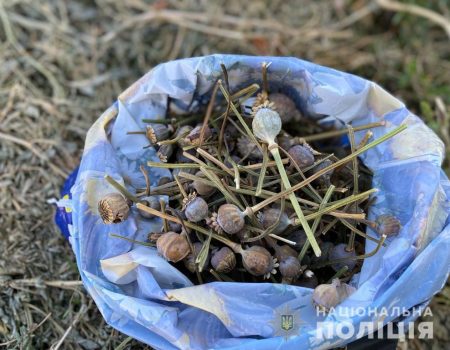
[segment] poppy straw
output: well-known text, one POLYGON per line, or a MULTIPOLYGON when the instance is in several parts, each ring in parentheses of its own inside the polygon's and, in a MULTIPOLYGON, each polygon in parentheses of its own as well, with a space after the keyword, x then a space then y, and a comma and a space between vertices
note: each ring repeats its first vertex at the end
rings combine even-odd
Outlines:
POLYGON ((268 198, 260 203, 251 208, 254 212, 258 211, 281 198, 286 196, 296 191, 310 183, 329 171, 349 162, 354 158, 370 149, 391 138, 406 129, 408 125, 404 124, 395 129, 351 154, 322 169, 309 177, 307 179, 300 182, 290 188, 280 192, 275 196, 268 198))
MULTIPOLYGON (((243 186, 239 190, 232 186, 225 186, 228 190, 236 193, 264 198, 269 198, 274 195, 276 195, 276 193, 264 190, 262 192, 260 195, 256 195, 253 187, 249 186, 243 186)), ((322 215, 330 215, 339 218, 345 218, 363 221, 365 218, 365 214, 361 214, 347 213, 343 211, 338 211, 335 209, 330 211, 326 209, 326 213, 322 213, 322 215)), ((178 176, 186 180, 197 181, 202 182, 207 185, 211 186, 215 186, 215 183, 207 179, 198 176, 183 172, 179 172, 178 176)), ((376 190, 369 190, 369 193, 365 192, 361 194, 355 199, 352 197, 347 197, 351 200, 359 200, 363 199, 371 193, 376 192, 376 190)), ((298 202, 317 207, 320 206, 316 203, 297 197, 298 202)), ((338 204, 334 208, 340 208, 346 205, 346 202, 339 201, 333 202, 329 204, 331 205, 338 204)), ((306 215, 307 220, 314 219, 318 214, 316 212, 306 215)))
POLYGON ((182 220, 174 216, 169 215, 161 212, 155 209, 149 207, 141 203, 136 204, 136 206, 139 209, 143 211, 169 221, 181 224, 183 224, 187 227, 192 229, 208 237, 209 236, 218 241, 223 243, 228 246, 236 252, 242 251, 242 247, 238 244, 230 240, 223 236, 213 233, 206 229, 200 226, 185 220, 182 220))
MULTIPOLYGON (((253 133, 239 112, 233 102, 231 102, 230 106, 232 110, 242 125, 244 129, 252 141, 258 148, 261 152, 262 151, 262 147, 261 146, 255 137, 253 133)), ((221 89, 222 93, 229 102, 231 98, 223 86, 222 82, 219 79, 219 88, 221 89)))
POLYGON ((368 258, 373 256, 380 250, 384 243, 384 242, 387 237, 386 235, 382 235, 380 240, 378 242, 377 246, 370 252, 365 254, 353 256, 351 256, 344 258, 336 259, 319 263, 313 266, 313 268, 319 268, 330 265, 334 264, 343 263, 350 260, 359 260, 368 258))
MULTIPOLYGON (((318 257, 320 257, 321 251, 319 246, 309 225, 297 200, 294 192, 289 192, 288 196, 294 209, 300 223, 304 230, 308 240, 310 243, 314 253, 318 257)), ((278 147, 273 147, 269 144, 270 151, 276 162, 283 184, 286 189, 290 189, 291 185, 283 165, 282 162, 278 147)))
MULTIPOLYGON (((336 130, 320 133, 313 135, 302 137, 300 138, 307 142, 311 142, 326 139, 344 135, 348 133, 348 132, 347 128, 345 128, 340 130, 336 130)), ((383 121, 379 122, 376 122, 363 125, 354 127, 353 130, 356 131, 360 131, 377 127, 385 126, 386 123, 383 121)))
POLYGON ((125 197, 133 202, 137 203, 140 202, 140 199, 134 195, 130 193, 127 189, 116 181, 110 176, 109 175, 105 175, 104 177, 106 181, 112 185, 115 188, 125 197))

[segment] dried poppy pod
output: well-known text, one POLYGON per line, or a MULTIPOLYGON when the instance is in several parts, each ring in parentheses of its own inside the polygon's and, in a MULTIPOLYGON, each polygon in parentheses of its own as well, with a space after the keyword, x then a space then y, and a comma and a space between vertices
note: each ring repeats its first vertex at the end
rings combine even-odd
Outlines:
POLYGON ((176 163, 193 163, 193 159, 192 161, 191 159, 186 157, 183 153, 186 152, 192 155, 195 155, 195 150, 192 149, 185 151, 184 152, 182 148, 178 148, 177 153, 176 151, 175 157, 176 163))
POLYGON ((290 135, 286 132, 282 130, 278 136, 277 137, 277 142, 279 146, 285 150, 289 150, 292 147, 299 144, 298 140, 299 139, 290 135))
POLYGON ((115 224, 120 223, 126 220, 129 214, 129 207, 128 200, 124 196, 119 193, 109 193, 102 198, 98 203, 98 210, 100 215, 102 219, 105 224, 115 224))
POLYGON ((236 144, 239 133, 235 126, 232 124, 228 123, 225 128, 224 133, 224 139, 227 144, 228 148, 228 151, 231 152, 235 149, 236 144))
MULTIPOLYGON (((296 245, 292 248, 299 250, 302 248, 305 243, 306 243, 307 239, 306 235, 304 231, 300 229, 296 229, 295 231, 288 233, 290 234, 286 236, 287 239, 296 243, 296 245)), ((322 251, 323 253, 323 250, 321 246, 322 251)))
POLYGON ((389 237, 394 236, 398 234, 401 228, 401 226, 400 222, 395 216, 388 214, 384 214, 378 216, 375 222, 375 229, 380 236, 385 235, 389 237))
POLYGON ((232 160, 234 163, 239 164, 241 160, 241 158, 234 154, 232 155, 231 156, 231 160, 229 158, 227 158, 224 162, 224 163, 229 169, 233 168, 232 162, 230 161, 232 160))
POLYGON ((180 261, 186 257, 190 252, 190 248, 187 240, 185 235, 172 232, 167 232, 158 238, 156 244, 158 252, 167 260, 175 263, 180 261))
POLYGON ((179 223, 171 221, 169 221, 168 224, 169 230, 175 232, 181 232, 182 230, 182 225, 179 223))
POLYGON ((264 276, 265 278, 269 278, 271 274, 277 273, 275 268, 279 266, 268 250, 260 246, 255 246, 250 247, 246 249, 241 252, 243 265, 246 270, 251 274, 255 276, 264 276))
POLYGON ((184 138, 193 130, 193 127, 189 125, 183 125, 176 130, 175 137, 177 140, 177 145, 181 148, 188 146, 189 146, 189 142, 184 138))
POLYGON ((242 157, 246 157, 251 160, 256 161, 260 161, 263 159, 263 155, 260 149, 252 141, 249 137, 245 136, 242 136, 238 138, 237 143, 237 148, 238 154, 242 157))
POLYGON ((310 288, 313 289, 317 287, 318 285, 318 280, 314 273, 310 270, 305 270, 303 274, 294 282, 294 285, 306 288, 310 288))
MULTIPOLYGON (((207 184, 206 183, 199 180, 194 180, 192 184, 193 187, 199 195, 207 197, 212 195, 212 194, 216 192, 216 188, 207 184)), ((199 171, 194 175, 201 178, 205 178, 205 175, 200 171, 199 171)))
POLYGON ((291 256, 287 256, 279 262, 279 269, 282 276, 290 280, 298 278, 302 273, 303 271, 302 267, 300 263, 296 257, 291 256))
MULTIPOLYGON (((153 209, 160 211, 161 209, 161 205, 159 200, 158 197, 154 196, 148 196, 146 197, 142 197, 141 199, 141 203, 153 209)), ((148 219, 152 219, 156 217, 156 216, 147 212, 143 210, 138 209, 138 211, 139 215, 143 217, 148 219)))
POLYGON ((310 148, 302 145, 296 145, 288 149, 289 156, 290 155, 298 167, 301 169, 308 167, 314 164, 315 159, 313 153, 310 148))
MULTIPOLYGON (((194 242, 193 245, 194 251, 188 254, 188 255, 183 261, 184 265, 191 273, 195 273, 196 269, 197 271, 196 259, 202 248, 202 244, 199 242, 194 242)), ((209 259, 206 260, 209 261, 209 259)))
POLYGON ((164 144, 160 146, 157 152, 157 155, 161 162, 166 163, 171 156, 172 156, 174 149, 174 145, 172 144, 164 144))
POLYGON ((321 310, 328 311, 339 304, 349 296, 357 290, 353 287, 344 283, 341 283, 339 279, 334 279, 331 284, 321 284, 315 288, 312 296, 313 302, 317 308, 321 310))
MULTIPOLYGON (((315 180, 320 186, 325 187, 329 187, 331 184, 331 176, 333 175, 334 169, 332 169, 327 172, 323 174, 318 178, 315 180)), ((326 159, 313 168, 311 172, 316 173, 325 168, 333 164, 332 160, 326 159)))
POLYGON ((334 244, 332 242, 326 241, 321 244, 322 255, 319 257, 312 256, 311 259, 313 264, 320 263, 322 263, 329 260, 330 258, 330 254, 333 248, 334 248, 334 244))
POLYGON ((156 233, 154 232, 150 232, 148 235, 148 240, 151 242, 156 243, 156 241, 165 233, 160 232, 156 233))
POLYGON ((223 273, 229 273, 235 268, 236 264, 236 259, 235 254, 230 248, 226 247, 222 247, 221 249, 214 251, 211 260, 211 264, 214 269, 218 272, 223 273))
POLYGON ((354 258, 356 255, 355 250, 348 250, 346 244, 342 243, 334 246, 330 251, 329 256, 330 261, 341 259, 349 259, 345 261, 332 264, 331 266, 335 271, 339 271, 341 269, 345 266, 347 266, 349 271, 353 270, 356 265, 356 261, 354 258))
POLYGON ((172 181, 172 178, 167 176, 161 176, 158 181, 158 186, 161 186, 172 181))
POLYGON ((268 95, 266 91, 263 91, 259 93, 253 99, 249 99, 249 103, 250 101, 252 104, 252 112, 254 112, 256 108, 257 108, 260 106, 265 104, 266 102, 269 103, 268 99, 268 95))
POLYGON ((252 123, 252 128, 253 132, 258 139, 262 140, 270 145, 272 144, 281 130, 282 124, 280 116, 272 107, 272 104, 267 102, 262 105, 254 109, 254 117, 252 123))
MULTIPOLYGON (((189 133, 185 138, 185 141, 190 145, 198 145, 200 141, 201 132, 203 127, 202 125, 199 125, 192 129, 189 133)), ((204 130, 204 135, 203 140, 205 141, 210 138, 212 137, 212 131, 207 125, 204 130)))
POLYGON ((244 225, 245 225, 244 214, 236 205, 230 204, 224 204, 219 207, 217 214, 216 221, 222 230, 229 234, 234 234, 238 232, 243 229, 244 225))
POLYGON ((204 199, 200 197, 197 197, 194 192, 188 196, 183 202, 184 208, 184 212, 188 220, 192 222, 198 222, 207 218, 208 216, 208 205, 204 199))
POLYGON ((168 127, 162 124, 152 124, 147 126, 146 131, 146 135, 152 144, 156 144, 157 142, 165 140, 169 137, 169 132, 170 134, 168 127))
POLYGON ((243 242, 252 237, 251 233, 248 229, 244 228, 243 229, 239 231, 235 234, 239 241, 243 242))
POLYGON ((275 257, 278 261, 282 261, 284 259, 288 257, 293 257, 297 258, 298 254, 294 249, 287 245, 278 246, 278 244, 275 248, 275 257))
POLYGON ((281 209, 279 208, 266 208, 266 209, 258 213, 257 216, 264 229, 266 229, 274 225, 277 221, 278 217, 280 218, 277 224, 272 233, 277 234, 281 234, 291 223, 291 221, 286 213, 282 212, 280 217, 280 213, 281 209))
POLYGON ((293 100, 284 94, 280 93, 271 93, 268 100, 274 104, 274 108, 280 115, 283 124, 295 121, 299 121, 302 117, 302 113, 298 110, 293 100))

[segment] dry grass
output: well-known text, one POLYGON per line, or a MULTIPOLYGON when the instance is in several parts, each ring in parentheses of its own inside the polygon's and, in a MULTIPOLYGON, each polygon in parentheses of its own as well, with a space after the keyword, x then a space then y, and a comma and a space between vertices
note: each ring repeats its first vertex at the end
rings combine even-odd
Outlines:
MULTIPOLYGON (((61 237, 52 223, 53 210, 46 200, 56 197, 66 175, 78 163, 86 131, 95 119, 121 91, 157 63, 180 57, 203 55, 217 52, 296 56, 355 73, 376 81, 404 100, 435 129, 450 147, 450 76, 442 73, 450 71, 450 48, 445 23, 449 16, 448 1, 415 1, 416 5, 429 6, 432 14, 440 13, 441 22, 419 7, 419 13, 400 7, 391 12, 379 8, 387 1, 372 2, 368 0, 303 1, 301 6, 295 1, 242 2, 234 0, 211 2, 197 0, 148 2, 141 0, 54 1, 8 0, 0 3, 0 346, 21 349, 59 348, 64 349, 113 349, 123 342, 123 348, 140 348, 138 344, 106 326, 92 302, 79 285, 77 270, 69 246, 61 237)), ((448 316, 448 297, 436 304, 448 316)), ((439 342, 449 339, 449 334, 441 331, 439 342)))

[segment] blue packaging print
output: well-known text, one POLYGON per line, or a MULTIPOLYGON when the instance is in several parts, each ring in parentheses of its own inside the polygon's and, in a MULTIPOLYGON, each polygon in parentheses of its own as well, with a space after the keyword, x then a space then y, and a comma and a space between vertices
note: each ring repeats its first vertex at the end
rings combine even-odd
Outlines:
MULTIPOLYGON (((392 312, 382 317, 373 312, 352 313, 354 309, 404 310, 424 307, 443 286, 449 274, 450 222, 450 182, 441 169, 444 149, 440 139, 400 102, 374 83, 355 76, 294 58, 214 55, 168 62, 157 66, 121 94, 113 105, 105 111, 89 130, 81 163, 69 195, 59 202, 58 224, 68 233, 83 283, 107 322, 118 330, 158 349, 324 349, 342 346, 356 339, 356 334, 344 339, 334 332, 324 332, 323 325, 351 324, 355 329, 363 322, 381 325, 399 318, 392 312), (227 67, 231 87, 234 91, 256 81, 261 83, 260 70, 262 62, 270 62, 270 82, 288 93, 305 114, 323 123, 360 125, 385 120, 386 127, 373 129, 375 139, 403 124, 409 125, 405 131, 362 155, 361 159, 374 173, 374 186, 379 189, 376 202, 369 212, 369 220, 384 212, 393 212, 402 222, 402 231, 374 256, 365 260, 361 272, 349 282, 358 289, 330 315, 317 314, 311 300, 312 290, 296 286, 266 283, 234 283, 216 282, 197 286, 157 254, 156 250, 109 237, 112 232, 143 242, 148 232, 158 230, 161 225, 160 219, 142 220, 133 209, 129 219, 117 225, 105 225, 98 216, 97 203, 103 195, 114 190, 103 178, 107 173, 133 191, 142 185, 141 165, 146 166, 154 186, 160 176, 171 176, 167 170, 147 168, 146 161, 158 160, 153 149, 148 148, 144 135, 127 135, 127 131, 144 129, 142 119, 161 118, 170 104, 171 109, 183 113, 194 111, 201 101, 206 100, 216 80, 221 77, 221 62, 227 67), (282 317, 293 331, 286 333, 280 332, 280 321, 282 317), (296 318, 287 318, 287 311, 296 318)), ((366 251, 372 251, 376 244, 367 240, 366 251)), ((357 143, 363 138, 365 132, 355 132, 357 143)))

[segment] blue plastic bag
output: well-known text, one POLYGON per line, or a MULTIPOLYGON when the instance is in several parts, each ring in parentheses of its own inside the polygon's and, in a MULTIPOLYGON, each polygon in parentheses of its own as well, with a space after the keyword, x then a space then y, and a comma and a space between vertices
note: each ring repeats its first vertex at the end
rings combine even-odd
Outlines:
MULTIPOLYGON (((60 225, 67 227, 83 283, 107 322, 118 330, 158 349, 325 349, 344 345, 363 335, 358 333, 344 339, 339 334, 323 332, 321 321, 336 325, 344 323, 357 327, 363 322, 381 325, 400 318, 391 310, 422 309, 443 286, 449 274, 450 222, 450 183, 441 168, 444 151, 443 143, 420 119, 407 110, 403 104, 374 83, 355 76, 294 58, 213 55, 169 62, 157 66, 120 95, 115 103, 103 113, 88 132, 84 152, 76 180, 69 195, 59 202, 60 225), (295 286, 265 283, 210 283, 197 286, 157 254, 155 250, 110 237, 111 232, 144 242, 148 232, 156 231, 162 226, 159 220, 142 220, 134 210, 127 221, 116 225, 104 225, 97 212, 97 203, 104 194, 115 191, 103 178, 107 173, 133 191, 146 185, 138 167, 149 160, 158 161, 153 148, 142 149, 148 144, 144 135, 127 135, 127 131, 144 129, 143 119, 161 118, 169 107, 181 114, 194 111, 208 100, 214 83, 221 77, 221 62, 227 67, 231 89, 235 91, 254 82, 261 83, 261 62, 271 62, 269 73, 271 89, 279 89, 291 97, 306 115, 323 123, 350 123, 355 126, 385 119, 386 127, 373 129, 375 139, 403 123, 409 127, 400 134, 362 155, 361 159, 374 172, 373 185, 380 190, 369 214, 370 219, 385 212, 394 213, 402 223, 402 231, 374 256, 365 260, 361 272, 353 277, 350 283, 358 289, 330 315, 317 314, 311 300, 312 290, 295 286), (285 315, 285 310, 295 314, 295 332, 280 333, 280 315, 285 315), (390 312, 381 316, 372 310, 382 308, 390 312), (355 308, 368 312, 352 313, 355 308)), ((171 176, 167 170, 147 168, 154 186, 160 175, 171 176)), ((376 244, 367 240, 366 251, 372 251, 376 244)), ((356 142, 360 141, 365 132, 356 132, 356 142)))

